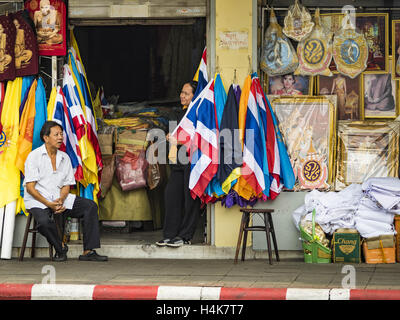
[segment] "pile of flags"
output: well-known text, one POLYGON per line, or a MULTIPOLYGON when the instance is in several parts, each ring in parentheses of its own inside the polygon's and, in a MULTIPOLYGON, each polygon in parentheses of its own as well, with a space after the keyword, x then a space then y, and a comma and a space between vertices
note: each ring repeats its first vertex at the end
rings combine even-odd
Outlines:
POLYGON ((91 95, 85 70, 80 55, 78 46, 76 40, 71 30, 71 46, 68 51, 68 63, 63 66, 63 80, 62 87, 58 86, 52 90, 48 106, 48 120, 53 120, 61 124, 64 130, 64 142, 60 149, 68 154, 71 160, 77 184, 77 194, 85 198, 93 199, 98 204, 98 197, 100 190, 101 174, 103 166, 101 153, 97 133, 97 124, 91 95))
POLYGON ((219 73, 208 82, 206 68, 206 50, 204 50, 202 59, 194 80, 198 80, 198 88, 183 118, 171 135, 175 137, 179 143, 185 145, 189 154, 191 169, 189 188, 193 198, 199 197, 204 204, 220 200, 229 207, 235 204, 242 206, 252 205, 259 200, 275 199, 284 187, 291 190, 294 186, 295 179, 293 170, 272 108, 262 89, 259 79, 256 73, 246 78, 242 91, 237 85, 231 85, 227 96, 219 73))

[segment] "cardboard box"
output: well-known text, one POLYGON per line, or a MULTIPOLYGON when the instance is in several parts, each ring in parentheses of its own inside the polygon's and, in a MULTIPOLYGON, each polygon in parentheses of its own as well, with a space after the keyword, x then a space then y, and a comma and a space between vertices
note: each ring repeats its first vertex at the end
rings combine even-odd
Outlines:
POLYGON ((365 261, 366 263, 370 264, 391 263, 395 263, 396 250, 395 241, 395 237, 391 235, 380 235, 382 236, 364 239, 363 244, 363 250, 365 261))
POLYGON ((333 262, 337 262, 340 263, 344 262, 351 263, 361 263, 361 248, 360 235, 356 229, 347 229, 343 228, 337 230, 334 232, 332 241, 333 253, 333 262))

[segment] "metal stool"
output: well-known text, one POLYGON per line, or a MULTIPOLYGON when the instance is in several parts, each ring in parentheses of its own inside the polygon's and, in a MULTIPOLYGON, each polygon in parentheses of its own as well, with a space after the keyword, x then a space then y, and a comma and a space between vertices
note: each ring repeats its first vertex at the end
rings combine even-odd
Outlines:
POLYGON ((244 261, 245 257, 247 238, 248 231, 266 231, 267 244, 269 257, 269 263, 272 264, 272 253, 270 239, 270 234, 272 237, 276 259, 278 261, 280 261, 279 256, 276 238, 271 213, 275 211, 272 209, 251 209, 243 208, 239 210, 242 212, 242 216, 237 245, 236 250, 235 261, 233 262, 237 263, 238 257, 243 235, 244 234, 242 249, 242 256, 241 260, 244 261), (250 218, 252 214, 264 214, 264 226, 253 226, 249 227, 250 218))
MULTIPOLYGON (((34 258, 35 254, 36 233, 37 234, 38 233, 36 220, 33 217, 33 226, 34 227, 30 228, 32 218, 32 214, 28 213, 26 226, 23 241, 19 258, 19 261, 23 261, 28 235, 30 233, 32 233, 31 252, 31 258, 34 258)), ((49 255, 52 262, 53 260, 53 246, 49 244, 49 255)))

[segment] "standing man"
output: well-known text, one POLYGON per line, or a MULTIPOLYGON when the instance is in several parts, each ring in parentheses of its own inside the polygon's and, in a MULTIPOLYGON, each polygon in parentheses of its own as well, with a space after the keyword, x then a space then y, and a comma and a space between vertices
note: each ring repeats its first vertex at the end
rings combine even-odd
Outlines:
POLYGON ((25 206, 28 212, 32 214, 38 225, 38 230, 56 250, 54 261, 67 261, 67 255, 68 247, 62 243, 61 236, 57 230, 57 226, 53 217, 70 217, 83 219, 83 254, 79 256, 79 260, 84 261, 108 261, 107 256, 99 256, 94 249, 100 247, 99 225, 97 207, 94 201, 70 194, 70 186, 75 184, 75 180, 71 162, 68 155, 64 152, 58 150, 63 142, 63 129, 57 122, 51 121, 46 121, 43 126, 40 133, 40 137, 44 144, 30 153, 25 163, 24 198, 25 206))

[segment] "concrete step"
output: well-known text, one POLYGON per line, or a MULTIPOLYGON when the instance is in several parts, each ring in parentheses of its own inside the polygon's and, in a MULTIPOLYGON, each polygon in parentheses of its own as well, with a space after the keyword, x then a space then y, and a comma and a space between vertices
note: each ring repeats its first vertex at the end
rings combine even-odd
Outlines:
MULTIPOLYGON (((234 259, 236 248, 228 247, 218 247, 203 244, 187 245, 178 248, 164 247, 159 247, 154 244, 102 244, 101 248, 96 250, 100 255, 106 255, 110 258, 131 259, 234 259)), ((268 254, 266 250, 253 250, 251 246, 246 249, 246 259, 268 259, 268 254)), ((302 251, 294 251, 284 250, 279 252, 280 259, 303 259, 303 255, 302 251)), ((69 244, 68 258, 77 259, 82 252, 82 244, 69 244)), ((35 250, 35 257, 40 258, 49 258, 49 251, 48 247, 42 247, 35 250)), ((12 254, 12 258, 18 258, 20 254, 20 248, 13 248, 12 254)), ((30 258, 31 248, 26 247, 24 258, 30 258)), ((275 261, 275 256, 273 253, 273 258, 275 261)), ((242 256, 240 251, 239 258, 242 256)))

